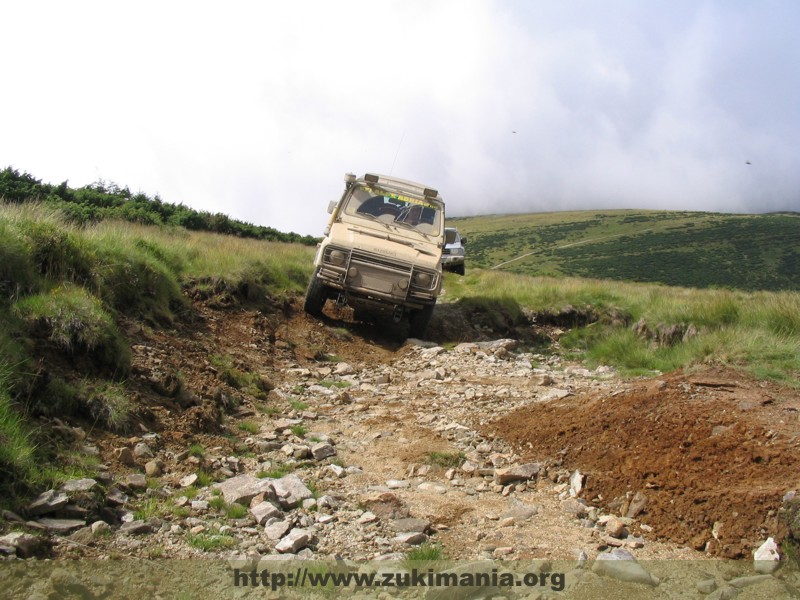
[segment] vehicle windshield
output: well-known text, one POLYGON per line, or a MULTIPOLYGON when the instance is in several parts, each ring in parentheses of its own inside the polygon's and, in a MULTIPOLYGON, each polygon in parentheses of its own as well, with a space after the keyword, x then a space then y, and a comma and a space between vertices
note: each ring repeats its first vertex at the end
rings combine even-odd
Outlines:
POLYGON ((453 241, 450 243, 445 245, 448 247, 456 247, 461 245, 461 239, 459 234, 457 230, 455 229, 446 228, 446 232, 453 231, 454 235, 453 241))
POLYGON ((425 200, 369 186, 359 186, 354 188, 352 193, 345 207, 345 214, 353 216, 364 217, 379 221, 387 225, 399 226, 426 235, 440 235, 442 212, 440 206, 425 200))

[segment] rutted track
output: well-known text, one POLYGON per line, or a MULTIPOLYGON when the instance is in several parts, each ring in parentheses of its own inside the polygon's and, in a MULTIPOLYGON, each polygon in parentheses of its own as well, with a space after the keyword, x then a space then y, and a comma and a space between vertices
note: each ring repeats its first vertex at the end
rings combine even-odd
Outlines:
MULTIPOLYGON (((563 363, 555 355, 530 353, 510 340, 434 347, 397 344, 367 326, 351 324, 332 313, 322 321, 307 317, 296 305, 268 315, 240 306, 217 308, 197 302, 198 321, 166 331, 131 326, 127 334, 135 341, 132 387, 139 401, 138 427, 126 436, 93 433, 90 438, 115 481, 142 470, 146 459, 122 460, 125 450, 147 441, 162 466, 149 491, 135 493, 121 511, 132 511, 150 496, 163 505, 147 543, 124 533, 76 544, 54 538, 56 557, 144 555, 155 545, 169 558, 204 555, 188 542, 188 530, 229 532, 236 544, 220 553, 274 554, 276 543, 248 518, 232 519, 199 503, 188 515, 170 512, 184 477, 203 469, 219 480, 285 466, 328 502, 289 509, 278 519, 311 532, 311 542, 297 549, 316 557, 373 558, 407 551, 412 546, 399 535, 397 521, 407 517, 425 522, 413 544, 426 540, 441 544, 450 558, 576 558, 581 551, 592 558, 611 546, 623 546, 640 558, 693 558, 705 556, 745 556, 767 536, 782 533, 776 514, 783 491, 796 488, 798 394, 752 382, 734 373, 671 375, 649 381, 622 381, 608 367, 592 371, 563 363), (261 400, 235 382, 214 357, 229 357, 231 366, 271 391, 261 400), (672 432, 683 463, 670 462, 646 443, 665 430, 672 432), (734 491, 719 473, 727 458, 749 467, 734 491), (639 491, 649 502, 629 520, 624 517, 629 508, 613 501, 639 491), (323 440, 335 446, 336 455, 316 460, 305 451, 323 440), (576 469, 587 475, 582 490, 572 499, 570 479, 576 469), (604 526, 612 511, 622 518, 623 531, 613 535, 604 526), (208 449, 203 459, 192 458, 185 451, 195 442, 208 449), (718 481, 721 487, 695 493, 697 481, 718 481), (747 454, 735 454, 736 439, 747 440, 747 454), (757 486, 758 496, 743 497, 748 486, 757 486), (180 373, 182 392, 169 384, 180 373), (509 470, 519 468, 527 475, 508 477, 509 470), (706 509, 713 502, 721 514, 706 509)), ((199 489, 198 501, 213 500, 213 487, 199 489)), ((548 332, 530 332, 530 339, 542 339, 548 332)))

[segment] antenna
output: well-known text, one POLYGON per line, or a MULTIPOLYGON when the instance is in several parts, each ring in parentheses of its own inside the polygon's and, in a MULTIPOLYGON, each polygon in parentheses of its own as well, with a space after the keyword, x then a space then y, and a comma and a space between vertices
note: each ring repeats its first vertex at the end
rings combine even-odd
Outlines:
POLYGON ((396 160, 397 157, 404 138, 405 133, 404 130, 401 136, 401 139, 396 150, 392 164, 389 174, 390 175, 392 175, 396 160))

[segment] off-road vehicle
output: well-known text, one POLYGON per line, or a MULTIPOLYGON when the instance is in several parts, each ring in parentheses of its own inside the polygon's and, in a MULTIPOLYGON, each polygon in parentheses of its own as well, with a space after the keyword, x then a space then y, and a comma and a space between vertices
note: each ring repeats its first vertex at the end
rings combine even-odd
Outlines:
POLYGON ((456 228, 445 228, 445 232, 448 237, 448 241, 443 250, 441 261, 443 269, 463 276, 465 273, 465 251, 464 246, 467 242, 467 238, 459 234, 456 228), (453 241, 449 241, 451 236, 453 241))
POLYGON ((367 317, 391 317, 395 323, 408 321, 408 334, 413 337, 423 337, 431 318, 442 283, 441 255, 445 243, 444 204, 437 190, 409 181, 384 175, 366 174, 360 178, 348 172, 345 176, 345 189, 340 200, 331 202, 328 207, 331 217, 315 256, 313 273, 306 294, 304 308, 311 315, 320 316, 327 299, 334 299, 339 306, 350 305, 357 320, 367 317))

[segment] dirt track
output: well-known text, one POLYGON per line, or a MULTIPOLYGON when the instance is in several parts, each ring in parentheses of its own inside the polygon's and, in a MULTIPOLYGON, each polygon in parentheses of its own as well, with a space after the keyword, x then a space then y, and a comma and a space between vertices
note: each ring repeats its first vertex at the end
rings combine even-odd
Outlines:
MULTIPOLYGON (((127 333, 134 343, 134 372, 129 384, 139 402, 137 429, 159 433, 163 453, 178 454, 196 441, 224 455, 235 451, 248 434, 236 428, 239 420, 257 421, 266 432, 278 418, 303 416, 286 403, 289 392, 304 401, 313 417, 308 426, 335 439, 340 462, 360 467, 361 472, 338 481, 320 480, 318 489, 363 507, 393 479, 404 483, 390 492, 411 516, 426 518, 432 525, 432 540, 441 544, 451 558, 493 557, 574 559, 582 550, 592 557, 609 545, 608 537, 564 509, 565 486, 574 469, 587 475, 581 498, 605 514, 626 514, 625 495, 645 494, 647 506, 627 526, 638 558, 746 557, 767 537, 784 533, 776 512, 785 493, 800 486, 797 430, 800 401, 797 392, 750 380, 738 372, 710 369, 625 382, 607 370, 590 372, 543 353, 531 354, 519 349, 503 353, 428 351, 384 338, 376 328, 347 322, 346 314, 331 313, 322 321, 307 317, 296 304, 266 314, 236 304, 221 306, 202 301, 195 303, 198 320, 167 331, 131 324, 127 333), (451 472, 435 465, 419 475, 432 453, 461 454, 476 464, 504 466, 536 461, 544 466, 539 478, 512 489, 492 488, 491 477, 451 472), (227 356, 236 369, 256 376, 270 392, 271 412, 256 410, 264 405, 231 383, 214 357, 227 356), (318 393, 318 381, 341 379, 354 383, 339 402, 318 393), (184 409, 169 389, 177 373, 196 404, 184 409), (355 374, 339 379, 332 371, 343 362, 351 365, 355 374), (508 515, 518 509, 533 510, 534 516, 508 523, 508 515)), ((115 476, 131 471, 117 460, 119 447, 133 445, 129 435, 92 434, 115 476)), ((370 552, 359 553, 358 537, 322 539, 314 552, 371 558, 370 552)), ((164 482, 180 479, 182 464, 170 464, 164 482)), ((548 331, 535 331, 530 339, 546 339, 548 331)), ((493 333, 483 326, 479 337, 490 339, 493 333)), ((59 552, 74 552, 67 544, 59 552)))

